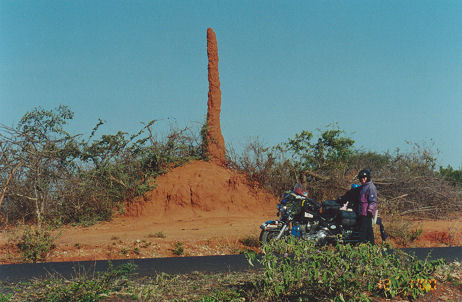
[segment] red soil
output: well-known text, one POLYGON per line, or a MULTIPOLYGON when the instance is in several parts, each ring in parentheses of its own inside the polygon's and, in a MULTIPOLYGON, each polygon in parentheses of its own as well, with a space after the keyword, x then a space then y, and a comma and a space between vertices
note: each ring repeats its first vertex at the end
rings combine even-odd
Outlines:
MULTIPOLYGON (((157 188, 145 195, 142 199, 128 207, 125 214, 115 218, 111 221, 87 227, 76 227, 66 226, 55 231, 57 247, 48 257, 48 261, 89 260, 175 256, 173 252, 180 243, 184 251, 181 255, 202 255, 231 254, 239 252, 244 247, 240 240, 248 238, 258 238, 260 224, 267 220, 276 218, 275 205, 279 202, 277 198, 249 184, 244 176, 234 171, 210 162, 196 161, 174 169, 156 180, 157 188)), ((462 245, 462 218, 452 220, 420 221, 413 222, 417 226, 421 226, 424 231, 420 239, 412 244, 415 246, 435 246, 462 245)), ((11 239, 20 229, 4 230, 0 233, 0 263, 19 262, 18 254, 11 239)), ((387 220, 384 216, 384 223, 387 228, 387 220)))
POLYGON ((163 221, 186 220, 205 218, 228 217, 232 216, 241 217, 253 217, 257 214, 267 214, 269 207, 273 213, 277 199, 273 196, 248 184, 246 178, 241 174, 213 163, 201 161, 195 161, 174 169, 169 173, 160 177, 156 180, 157 188, 145 195, 143 200, 135 203, 127 209, 127 216, 138 216, 148 220, 154 219, 163 221))

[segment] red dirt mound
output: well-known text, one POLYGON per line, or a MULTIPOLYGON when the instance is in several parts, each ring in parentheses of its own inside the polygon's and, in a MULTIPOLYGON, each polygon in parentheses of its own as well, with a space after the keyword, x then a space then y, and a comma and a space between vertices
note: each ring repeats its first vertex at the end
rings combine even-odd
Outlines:
POLYGON ((277 202, 276 197, 259 189, 252 187, 243 175, 232 170, 213 163, 201 161, 195 161, 174 169, 167 174, 161 176, 156 179, 157 188, 145 194, 144 198, 128 206, 126 216, 148 216, 160 220, 182 219, 189 218, 224 217, 232 215, 238 215, 244 217, 252 217, 267 213, 269 208, 273 213, 277 202))

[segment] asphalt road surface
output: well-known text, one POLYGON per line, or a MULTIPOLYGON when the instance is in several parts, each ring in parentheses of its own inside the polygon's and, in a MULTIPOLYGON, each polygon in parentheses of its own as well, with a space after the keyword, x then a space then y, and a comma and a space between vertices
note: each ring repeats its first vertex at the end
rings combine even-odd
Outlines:
MULTIPOLYGON (((248 270, 253 268, 247 261, 244 255, 226 255, 224 256, 211 256, 160 258, 141 259, 111 260, 112 265, 116 266, 127 263, 132 263, 138 266, 135 272, 136 276, 152 276, 159 273, 176 274, 192 273, 196 271, 201 272, 232 272, 248 270)), ((0 281, 12 282, 37 278, 43 278, 54 276, 66 278, 70 278, 84 274, 91 275, 97 272, 106 271, 109 265, 109 260, 100 260, 96 261, 58 262, 0 265, 0 281)), ((428 256, 431 259, 438 259, 442 258, 449 262, 458 261, 462 261, 462 247, 445 247, 443 248, 423 248, 403 249, 406 253, 413 254, 420 259, 424 259, 428 256)))

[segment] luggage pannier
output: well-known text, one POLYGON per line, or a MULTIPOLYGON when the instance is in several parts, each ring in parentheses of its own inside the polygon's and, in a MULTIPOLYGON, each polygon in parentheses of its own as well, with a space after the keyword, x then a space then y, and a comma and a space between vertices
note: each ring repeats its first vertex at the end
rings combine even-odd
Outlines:
POLYGON ((327 219, 335 219, 341 206, 337 201, 333 200, 324 200, 322 204, 322 216, 327 219))
POLYGON ((356 224, 357 220, 357 214, 353 211, 347 211, 341 210, 340 213, 340 220, 341 224, 348 226, 352 226, 356 224))

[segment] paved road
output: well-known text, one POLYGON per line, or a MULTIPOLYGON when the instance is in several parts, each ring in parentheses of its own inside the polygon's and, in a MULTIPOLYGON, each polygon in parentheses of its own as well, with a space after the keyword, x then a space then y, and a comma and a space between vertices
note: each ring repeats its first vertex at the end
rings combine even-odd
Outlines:
POLYGON ((441 247, 437 248, 406 248, 400 249, 407 253, 415 256, 420 259, 424 260, 428 255, 430 259, 438 259, 442 258, 449 262, 458 261, 462 261, 462 247, 441 247))
MULTIPOLYGON (((116 260, 111 260, 112 265, 116 266, 127 263, 132 263, 137 265, 136 274, 139 276, 151 276, 162 272, 170 274, 175 274, 190 273, 195 271, 204 272, 220 272, 241 271, 251 269, 244 255, 226 255, 224 256, 211 256, 183 257, 116 260)), ((57 262, 38 263, 14 264, 0 265, 0 281, 15 281, 46 277, 52 275, 61 276, 65 278, 69 278, 84 273, 90 275, 95 272, 106 271, 109 265, 108 260, 99 260, 95 261, 57 262)))
MULTIPOLYGON (((111 263, 115 266, 126 263, 133 263, 137 265, 136 274, 139 276, 151 276, 161 272, 172 274, 190 273, 195 271, 204 272, 221 272, 240 271, 252 269, 243 255, 227 255, 225 256, 212 256, 190 257, 139 259, 121 260, 112 260, 111 263)), ((90 275, 96 272, 105 271, 108 267, 108 260, 100 260, 98 261, 62 262, 57 262, 30 264, 16 264, 0 265, 0 281, 15 281, 46 277, 52 275, 70 278, 85 273, 90 275)), ((462 261, 462 247, 448 247, 446 248, 426 248, 402 249, 408 253, 413 254, 420 259, 424 259, 429 255, 431 259, 437 259, 442 258, 449 262, 456 261, 462 261)))

